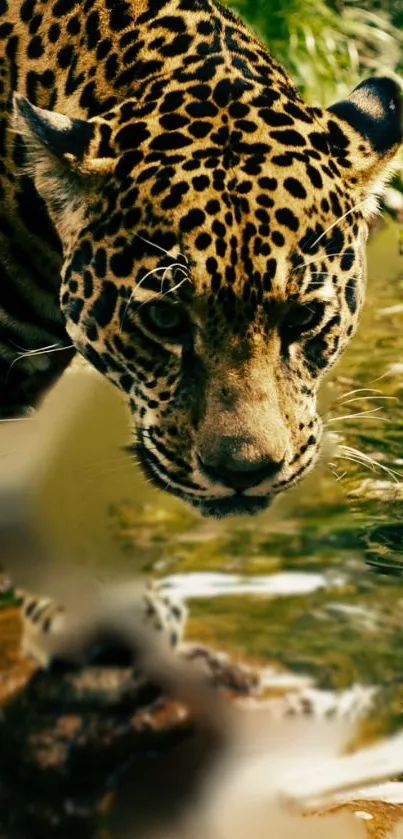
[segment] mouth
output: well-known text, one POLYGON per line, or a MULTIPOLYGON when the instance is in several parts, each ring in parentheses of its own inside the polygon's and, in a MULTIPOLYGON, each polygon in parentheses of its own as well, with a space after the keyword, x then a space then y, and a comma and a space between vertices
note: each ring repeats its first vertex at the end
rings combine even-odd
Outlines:
POLYGON ((256 515, 268 508, 271 504, 273 500, 273 496, 244 496, 241 494, 228 497, 213 499, 203 499, 196 504, 194 499, 186 499, 191 502, 193 506, 197 506, 200 513, 205 517, 223 518, 240 515, 256 515))
POLYGON ((182 486, 173 486, 168 479, 159 474, 160 465, 152 452, 148 451, 142 442, 127 447, 126 451, 135 456, 144 473, 152 482, 157 487, 181 499, 200 512, 203 517, 222 518, 241 515, 256 515, 269 507, 274 499, 272 495, 257 496, 243 495, 241 490, 229 496, 205 497, 196 492, 188 491, 194 489, 200 492, 200 488, 188 482, 182 486))

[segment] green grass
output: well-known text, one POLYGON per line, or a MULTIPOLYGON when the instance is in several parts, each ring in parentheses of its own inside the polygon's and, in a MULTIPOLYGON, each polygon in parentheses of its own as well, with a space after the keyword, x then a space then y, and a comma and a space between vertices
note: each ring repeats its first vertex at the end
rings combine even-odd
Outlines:
POLYGON ((278 60, 285 64, 306 98, 314 104, 325 105, 346 95, 359 80, 367 75, 397 74, 403 63, 403 40, 401 28, 403 21, 403 3, 393 3, 393 10, 388 8, 391 4, 382 4, 373 0, 367 3, 350 0, 343 4, 327 2, 323 0, 239 0, 235 3, 225 1, 249 23, 267 44, 278 60))

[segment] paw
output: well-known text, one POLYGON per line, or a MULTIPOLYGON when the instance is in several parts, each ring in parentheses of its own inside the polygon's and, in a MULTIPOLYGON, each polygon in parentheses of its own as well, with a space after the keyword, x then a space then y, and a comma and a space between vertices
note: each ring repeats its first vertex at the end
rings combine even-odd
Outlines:
POLYGON ((144 596, 144 615, 145 625, 163 636, 163 640, 172 648, 177 648, 181 642, 183 638, 185 626, 188 615, 187 607, 179 599, 166 592, 161 584, 154 582, 150 582, 146 588, 144 596))
POLYGON ((122 626, 135 637, 137 629, 140 644, 144 633, 171 648, 176 648, 182 640, 188 610, 180 601, 166 593, 162 586, 152 582, 144 586, 122 584, 103 587, 98 600, 88 604, 88 610, 77 615, 65 610, 49 599, 20 594, 21 614, 23 629, 21 651, 24 656, 31 657, 43 668, 49 667, 56 660, 70 661, 82 666, 97 661, 103 664, 124 663, 130 664, 130 652, 124 640, 120 643, 119 638, 123 639, 122 626))
POLYGON ((51 599, 34 596, 24 593, 18 592, 20 607, 20 614, 22 622, 22 633, 20 649, 21 655, 35 660, 41 667, 46 668, 51 662, 55 646, 57 635, 62 633, 65 623, 65 611, 51 599))

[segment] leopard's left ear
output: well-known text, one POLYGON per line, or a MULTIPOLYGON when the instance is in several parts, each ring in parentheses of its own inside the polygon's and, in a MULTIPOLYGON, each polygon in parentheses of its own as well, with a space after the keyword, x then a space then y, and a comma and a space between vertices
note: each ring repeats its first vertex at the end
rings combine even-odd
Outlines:
POLYGON ((329 140, 333 153, 344 170, 347 178, 356 179, 358 187, 362 187, 367 194, 379 193, 393 170, 393 160, 402 141, 402 112, 401 89, 394 80, 384 77, 374 77, 361 82, 353 91, 348 98, 331 106, 328 111, 337 117, 328 119, 329 140))
POLYGON ((73 119, 58 112, 45 110, 34 105, 21 94, 14 94, 14 124, 17 131, 23 135, 33 158, 37 155, 49 155, 71 171, 81 175, 102 173, 110 168, 112 151, 105 153, 107 146, 105 134, 112 131, 106 122, 100 117, 91 120, 73 119))

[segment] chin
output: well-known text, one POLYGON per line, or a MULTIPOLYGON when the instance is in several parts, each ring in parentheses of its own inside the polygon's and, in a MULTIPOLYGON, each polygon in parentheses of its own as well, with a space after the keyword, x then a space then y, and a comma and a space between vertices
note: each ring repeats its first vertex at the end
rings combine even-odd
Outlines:
POLYGON ((256 515, 268 508, 271 504, 273 499, 271 496, 249 496, 235 495, 230 497, 204 500, 187 498, 187 500, 198 509, 202 516, 206 517, 223 518, 233 516, 256 515))

